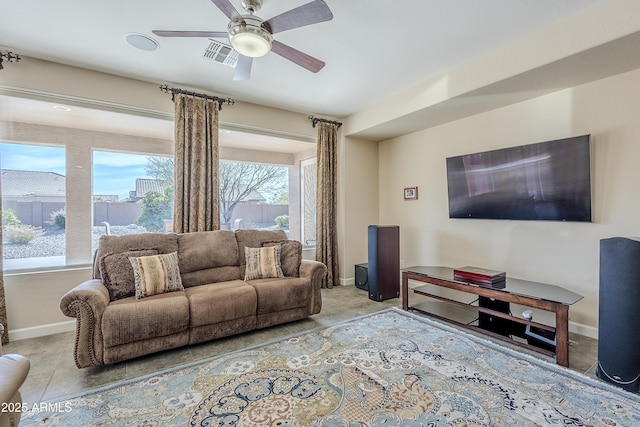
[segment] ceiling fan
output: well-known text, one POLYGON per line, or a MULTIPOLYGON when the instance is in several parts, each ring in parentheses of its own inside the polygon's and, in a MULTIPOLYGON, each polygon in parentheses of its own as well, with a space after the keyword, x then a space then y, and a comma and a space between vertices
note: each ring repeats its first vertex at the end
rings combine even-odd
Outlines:
POLYGON ((324 62, 278 41, 273 39, 273 34, 309 25, 331 20, 334 16, 324 0, 315 0, 290 10, 267 20, 262 19, 255 15, 262 6, 264 0, 240 0, 246 13, 241 15, 234 7, 229 0, 211 0, 230 20, 227 31, 187 31, 155 30, 151 32, 162 37, 197 37, 216 38, 227 37, 239 55, 233 80, 249 80, 253 59, 263 56, 271 51, 314 73, 318 72, 325 66, 324 62))

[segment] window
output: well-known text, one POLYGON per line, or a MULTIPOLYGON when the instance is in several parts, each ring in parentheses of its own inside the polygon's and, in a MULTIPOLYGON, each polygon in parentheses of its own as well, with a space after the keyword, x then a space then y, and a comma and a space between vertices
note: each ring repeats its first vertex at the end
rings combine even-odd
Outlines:
POLYGON ((301 161, 301 174, 301 229, 302 243, 306 246, 316 246, 316 203, 317 181, 317 167, 316 158, 313 158, 301 161))
POLYGON ((284 166, 241 162, 221 161, 219 170, 221 229, 256 228, 281 229, 289 233, 289 179, 288 168, 284 166))
POLYGON ((153 232, 171 232, 173 221, 173 203, 174 169, 172 156, 156 156, 96 150, 93 154, 93 230, 92 249, 96 250, 101 235, 120 235, 153 232))
POLYGON ((0 143, 0 167, 2 175, 2 196, 3 256, 5 269, 20 268, 31 268, 34 264, 34 258, 38 258, 36 265, 55 265, 63 262, 65 253, 66 191, 65 160, 65 149, 60 147, 5 143, 0 143))
MULTIPOLYGON (((145 164, 150 156, 171 156, 173 149, 173 117, 144 117, 124 112, 115 112, 77 106, 61 108, 57 102, 40 101, 0 95, 0 127, 2 147, 2 169, 18 169, 18 165, 27 165, 19 169, 59 175, 62 190, 58 191, 57 211, 64 208, 56 218, 45 212, 40 215, 42 224, 42 237, 52 244, 43 245, 36 238, 22 247, 32 249, 40 248, 38 254, 33 250, 23 251, 20 259, 6 259, 14 256, 15 248, 9 248, 7 233, 3 233, 4 245, 3 252, 5 272, 46 268, 55 269, 70 266, 85 266, 91 264, 93 242, 98 236, 94 235, 93 206, 94 184, 96 195, 109 195, 126 168, 134 159, 141 160, 145 164), (117 160, 122 168, 112 168, 109 176, 102 175, 109 156, 120 155, 117 160), (112 187, 103 189, 105 183, 111 183, 112 187), (97 164, 93 165, 95 151, 97 164), (49 235, 55 231, 55 239, 49 235)), ((12 208, 6 186, 7 180, 3 178, 3 200, 6 208, 12 208)), ((44 193, 30 190, 24 193, 35 193, 39 195, 33 202, 34 207, 39 203, 45 206, 44 193)), ((29 223, 16 213, 17 217, 25 224, 40 227, 37 214, 29 223)), ((52 177, 42 175, 39 184, 44 185, 52 177)), ((99 232, 104 232, 105 225, 98 223, 99 232)), ((135 179, 130 188, 135 191, 135 179)))
MULTIPOLYGON (((11 209, 22 225, 43 228, 34 232, 47 236, 48 231, 57 233, 54 246, 37 256, 34 252, 21 252, 20 259, 7 241, 8 233, 4 233, 4 271, 91 265, 94 250, 101 235, 170 230, 172 223, 172 210, 144 218, 144 199, 153 192, 157 195, 151 202, 164 206, 173 206, 171 190, 173 186, 173 117, 169 114, 147 111, 145 116, 130 113, 125 105, 120 112, 77 106, 62 108, 52 97, 50 102, 0 95, 3 110, 0 114, 2 169, 19 169, 18 164, 26 171, 56 174, 64 183, 55 207, 40 215, 40 222, 22 216, 8 196, 11 192, 4 188, 8 181, 3 175, 3 200, 6 212, 11 209), (172 180, 165 180, 161 166, 170 166, 172 180), (58 210, 57 220, 50 215, 58 210)), ((224 196, 221 205, 221 223, 229 229, 256 227, 285 230, 291 238, 308 242, 312 237, 301 238, 300 160, 316 155, 313 141, 222 128, 220 132, 220 149, 221 167, 229 172, 229 191, 238 193, 224 196), (259 180, 259 172, 271 172, 271 179, 259 180), (252 191, 242 194, 249 187, 252 191), (230 174, 241 171, 239 175, 230 174)), ((6 221, 14 221, 9 213, 5 213, 6 221)))

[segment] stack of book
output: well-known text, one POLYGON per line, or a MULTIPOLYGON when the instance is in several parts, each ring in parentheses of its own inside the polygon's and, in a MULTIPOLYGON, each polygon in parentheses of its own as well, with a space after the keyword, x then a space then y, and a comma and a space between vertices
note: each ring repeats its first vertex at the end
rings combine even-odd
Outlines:
POLYGON ((454 269, 454 280, 500 289, 506 287, 506 273, 498 271, 475 267, 468 266, 454 269))

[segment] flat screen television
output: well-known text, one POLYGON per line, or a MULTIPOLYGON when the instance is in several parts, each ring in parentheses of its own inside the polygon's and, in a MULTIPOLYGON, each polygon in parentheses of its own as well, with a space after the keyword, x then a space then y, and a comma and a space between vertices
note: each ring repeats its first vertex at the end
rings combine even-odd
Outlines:
POLYGON ((452 157, 446 158, 449 210, 450 218, 534 220, 591 222, 590 139, 590 134, 569 138, 452 157))

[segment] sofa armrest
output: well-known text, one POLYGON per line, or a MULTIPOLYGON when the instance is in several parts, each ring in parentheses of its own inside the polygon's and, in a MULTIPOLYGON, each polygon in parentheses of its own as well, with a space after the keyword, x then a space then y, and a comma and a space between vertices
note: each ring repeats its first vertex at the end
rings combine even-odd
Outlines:
POLYGON ((74 356, 76 365, 80 368, 103 365, 103 344, 101 326, 102 316, 110 301, 108 290, 99 279, 91 279, 80 284, 66 293, 60 301, 60 308, 64 315, 76 318, 76 330, 74 356))
POLYGON ((0 426, 18 426, 22 412, 26 405, 23 404, 19 389, 24 382, 30 369, 30 362, 26 357, 16 354, 7 354, 0 357, 0 402, 3 406, 0 415, 0 426))
POLYGON ((322 282, 327 273, 327 267, 323 263, 316 261, 303 259, 301 263, 299 273, 301 277, 308 278, 312 289, 311 296, 311 301, 309 307, 310 310, 309 315, 320 313, 322 307, 321 288, 322 282))
POLYGON ((25 356, 14 354, 9 354, 0 356, 0 402, 5 403, 10 402, 24 382, 30 369, 30 362, 25 356))

